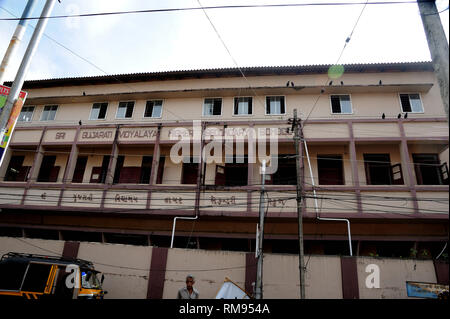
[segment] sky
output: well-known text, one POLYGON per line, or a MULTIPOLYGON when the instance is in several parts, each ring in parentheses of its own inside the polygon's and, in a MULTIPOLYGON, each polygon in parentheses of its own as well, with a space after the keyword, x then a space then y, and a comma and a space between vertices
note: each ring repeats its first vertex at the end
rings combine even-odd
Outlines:
MULTIPOLYGON (((337 62, 346 39, 350 35, 364 5, 312 6, 272 8, 216 9, 207 10, 210 22, 202 10, 56 19, 50 19, 26 77, 27 80, 131 73, 235 67, 326 64, 333 64, 337 62)), ((431 59, 417 4, 367 5, 364 10, 338 63, 364 63, 430 61, 431 59)), ((199 7, 199 2, 204 6, 293 3, 342 2, 364 2, 362 0, 167 0, 62 0, 56 3, 51 15, 62 15, 165 8, 199 7)), ((31 21, 20 45, 6 72, 6 80, 13 80, 18 68, 37 21, 31 21)), ((27 0, 0 0, 0 18, 20 17, 27 0)), ((0 21, 0 55, 2 59, 18 21, 0 21)), ((448 39, 449 11, 449 0, 437 0, 436 4, 448 39)), ((40 16, 45 0, 39 0, 31 15, 40 16)))

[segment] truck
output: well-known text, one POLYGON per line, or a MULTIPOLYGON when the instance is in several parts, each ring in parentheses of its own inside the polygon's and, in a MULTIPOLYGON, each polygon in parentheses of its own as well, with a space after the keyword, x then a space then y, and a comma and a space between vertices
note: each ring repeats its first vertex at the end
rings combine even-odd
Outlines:
POLYGON ((3 255, 0 260, 0 298, 10 298, 43 299, 51 298, 62 299, 103 299, 106 292, 102 287, 104 279, 104 274, 99 278, 101 273, 95 269, 93 263, 89 261, 81 259, 14 252, 10 252, 3 255))

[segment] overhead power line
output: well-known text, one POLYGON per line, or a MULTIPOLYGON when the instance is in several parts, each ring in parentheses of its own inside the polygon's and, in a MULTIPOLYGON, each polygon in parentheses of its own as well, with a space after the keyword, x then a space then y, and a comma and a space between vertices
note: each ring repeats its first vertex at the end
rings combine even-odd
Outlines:
MULTIPOLYGON (((204 10, 227 9, 263 8, 301 7, 322 6, 342 6, 365 5, 365 4, 372 5, 388 5, 411 4, 415 4, 423 0, 413 1, 392 1, 370 2, 329 2, 319 3, 315 2, 307 3, 298 3, 276 4, 265 4, 243 5, 228 5, 216 6, 196 7, 174 8, 152 9, 138 10, 107 12, 92 13, 68 15, 59 15, 44 17, 29 17, 21 20, 33 20, 45 19, 79 18, 88 17, 116 15, 132 14, 151 13, 174 12, 204 10)), ((2 18, 0 21, 17 21, 21 18, 2 18)))

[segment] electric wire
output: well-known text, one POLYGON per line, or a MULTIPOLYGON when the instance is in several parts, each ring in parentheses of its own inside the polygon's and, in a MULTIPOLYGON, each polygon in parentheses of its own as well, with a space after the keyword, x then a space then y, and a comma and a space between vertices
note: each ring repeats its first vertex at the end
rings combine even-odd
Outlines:
MULTIPOLYGON (((365 4, 376 5, 388 5, 411 4, 417 3, 419 1, 388 1, 372 2, 366 1, 368 2, 324 2, 300 3, 278 4, 267 4, 245 5, 231 5, 199 7, 171 8, 157 9, 135 10, 110 12, 90 13, 83 14, 61 15, 42 17, 11 18, 0 18, 0 21, 36 20, 47 19, 77 18, 114 15, 134 14, 145 13, 177 12, 184 11, 204 10, 223 9, 232 9, 255 8, 265 8, 288 7, 297 7, 320 6, 348 6, 365 4)), ((428 1, 426 0, 418 0, 421 1, 428 1)))

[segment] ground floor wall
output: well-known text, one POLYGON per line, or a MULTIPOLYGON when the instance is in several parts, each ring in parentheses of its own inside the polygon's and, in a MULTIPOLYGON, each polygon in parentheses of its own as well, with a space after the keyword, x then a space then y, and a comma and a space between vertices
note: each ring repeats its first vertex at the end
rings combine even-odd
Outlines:
MULTIPOLYGON (((175 298, 178 290, 185 285, 184 281, 187 274, 193 274, 196 279, 195 287, 199 290, 201 298, 207 299, 214 298, 223 281, 228 278, 247 291, 252 294, 256 275, 256 264, 254 253, 223 251, 215 251, 128 245, 85 242, 75 242, 24 238, 0 237, 0 255, 11 251, 49 255, 63 255, 67 257, 75 257, 92 261, 97 269, 105 274, 104 289, 108 291, 106 298, 131 298, 136 299, 153 298, 166 299, 175 298)), ((326 299, 408 298, 406 291, 406 281, 448 284, 448 265, 435 260, 389 258, 305 255, 306 281, 306 297, 310 299, 326 299), (379 268, 379 288, 369 288, 366 283, 367 279, 372 273, 373 265, 379 268)), ((264 298, 283 299, 292 299, 299 298, 299 277, 298 256, 294 254, 265 254, 263 272, 264 298)))

